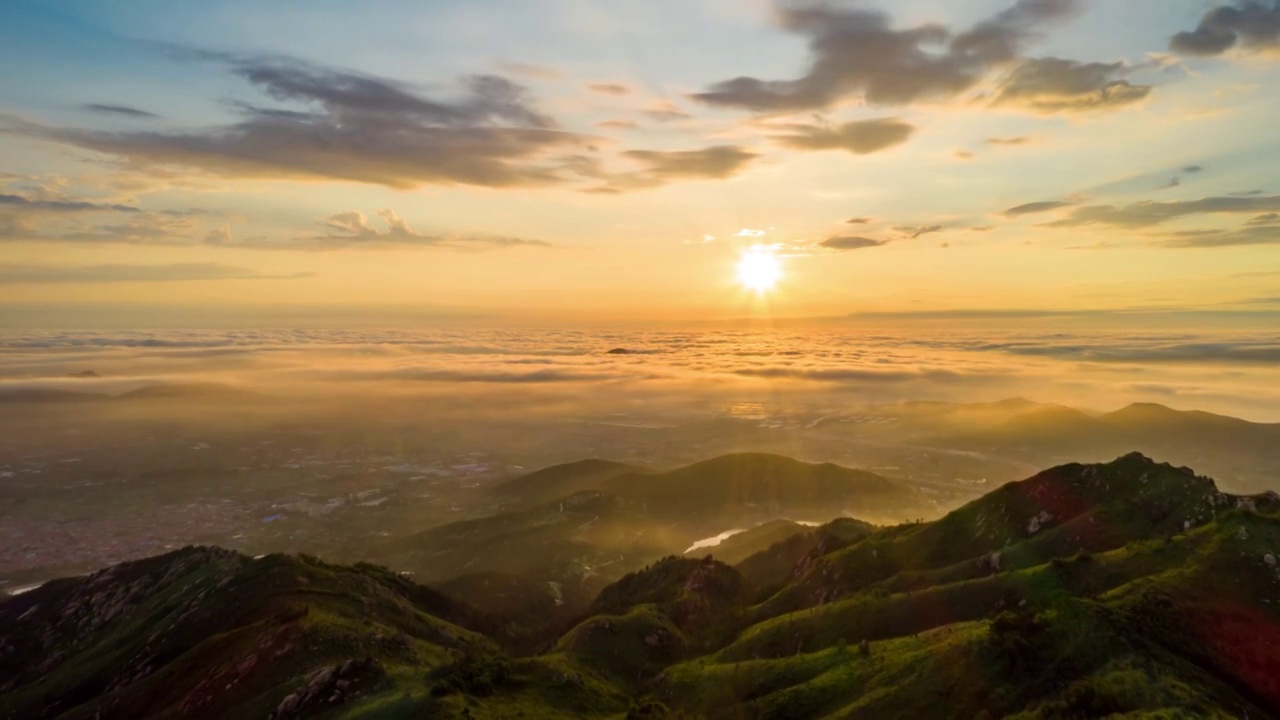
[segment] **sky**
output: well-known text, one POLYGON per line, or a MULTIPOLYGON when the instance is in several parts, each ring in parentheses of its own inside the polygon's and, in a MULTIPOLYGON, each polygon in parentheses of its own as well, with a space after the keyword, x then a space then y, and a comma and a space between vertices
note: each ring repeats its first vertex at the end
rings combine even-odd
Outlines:
POLYGON ((13 318, 53 313, 66 325, 86 324, 111 312, 314 310, 387 307, 463 318, 483 312, 530 318, 928 317, 1182 313, 1209 323, 1274 322, 1280 305, 1280 9, 1276 0, 953 0, 661 0, 603 3, 569 0, 225 2, 10 0, 0 9, 0 205, 0 303, 13 318), (750 253, 768 252, 780 267, 780 281, 762 292, 742 285, 734 268, 750 253))

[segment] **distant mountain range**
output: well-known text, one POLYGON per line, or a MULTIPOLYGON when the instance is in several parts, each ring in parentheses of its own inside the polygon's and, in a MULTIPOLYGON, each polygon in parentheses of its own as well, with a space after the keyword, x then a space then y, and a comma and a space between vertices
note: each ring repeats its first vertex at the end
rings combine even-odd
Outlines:
POLYGON ((585 583, 595 588, 658 557, 680 553, 699 540, 722 533, 728 528, 749 528, 779 517, 815 521, 846 513, 886 523, 939 514, 932 501, 904 483, 868 472, 831 465, 803 463, 786 457, 758 453, 728 455, 662 473, 605 461, 584 461, 547 468, 504 483, 494 493, 516 508, 486 517, 448 524, 395 540, 376 554, 424 579, 444 579, 479 570, 498 572, 575 585, 585 583))
POLYGON ((162 400, 174 399, 216 402, 246 401, 262 398, 258 394, 251 391, 220 383, 154 383, 121 393, 115 394, 37 387, 22 387, 10 389, 0 389, 0 403, 14 404, 19 403, 69 403, 84 402, 162 400))
POLYGON ((1257 423, 1200 411, 1180 411, 1154 403, 1137 403, 1107 414, 1091 414, 1061 406, 1036 406, 991 424, 970 423, 958 429, 941 430, 928 439, 928 443, 951 448, 970 449, 1017 458, 1042 466, 1070 459, 1101 460, 1136 448, 1149 455, 1166 458, 1175 463, 1195 467, 1214 476, 1233 477, 1233 484, 1245 491, 1259 491, 1276 487, 1280 472, 1280 424, 1257 423))
MULTIPOLYGON (((876 527, 850 518, 814 527, 784 521, 762 524, 725 542, 722 563, 715 549, 643 563, 532 635, 527 621, 568 605, 560 597, 530 609, 548 583, 491 571, 464 573, 428 589, 395 572, 365 564, 342 567, 304 556, 269 555, 256 559, 213 548, 190 548, 46 585, 0 602, 0 718, 565 718, 893 718, 1278 717, 1280 709, 1280 495, 1230 495, 1197 473, 1131 453, 1105 464, 1064 464, 996 490, 936 520, 876 527), (488 599, 479 608, 456 595, 488 599)), ((688 520, 673 489, 682 483, 696 512, 739 513, 738 506, 809 507, 825 493, 844 492, 829 511, 879 502, 897 489, 881 478, 769 456, 728 456, 662 474, 594 462, 532 474, 502 492, 529 495, 527 508, 418 537, 424 562, 436 557, 442 572, 480 557, 555 555, 560 543, 605 544, 605 555, 638 540, 629 536, 657 516, 677 527, 688 520), (575 507, 546 506, 544 493, 567 492, 575 507), (651 494, 636 487, 643 478, 653 479, 651 494)))

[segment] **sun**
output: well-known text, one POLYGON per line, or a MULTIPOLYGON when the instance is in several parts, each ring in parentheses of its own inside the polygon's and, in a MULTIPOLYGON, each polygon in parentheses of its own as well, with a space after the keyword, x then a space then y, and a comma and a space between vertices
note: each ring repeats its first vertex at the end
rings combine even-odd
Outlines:
POLYGON ((772 290, 780 279, 782 275, 782 269, 780 260, 769 246, 763 245, 754 245, 743 252, 737 265, 737 279, 745 287, 759 294, 772 290))

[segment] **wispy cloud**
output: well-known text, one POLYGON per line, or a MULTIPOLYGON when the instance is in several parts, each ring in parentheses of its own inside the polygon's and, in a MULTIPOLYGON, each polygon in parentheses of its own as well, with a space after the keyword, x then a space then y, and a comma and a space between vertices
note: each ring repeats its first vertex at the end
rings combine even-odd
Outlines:
POLYGON ((84 110, 99 114, 117 116, 141 120, 152 120, 157 119, 161 116, 151 112, 128 106, 112 104, 106 104, 93 103, 82 106, 84 110))
POLYGON ((1075 227, 1093 224, 1135 228, 1155 226, 1174 219, 1193 215, 1257 213, 1280 210, 1280 195, 1240 197, 1227 196, 1208 197, 1197 200, 1163 202, 1155 201, 1144 201, 1121 206, 1107 205, 1088 205, 1075 208, 1067 217, 1047 224, 1051 227, 1075 227))
POLYGON ((247 268, 214 263, 182 263, 157 265, 111 264, 84 266, 55 266, 0 264, 0 284, 71 284, 177 282, 226 280, 296 279, 314 276, 309 273, 282 275, 263 274, 247 268))
POLYGON ((888 240, 881 240, 860 236, 832 236, 818 243, 819 246, 831 250, 842 251, 862 249, 881 246, 887 244, 888 240))

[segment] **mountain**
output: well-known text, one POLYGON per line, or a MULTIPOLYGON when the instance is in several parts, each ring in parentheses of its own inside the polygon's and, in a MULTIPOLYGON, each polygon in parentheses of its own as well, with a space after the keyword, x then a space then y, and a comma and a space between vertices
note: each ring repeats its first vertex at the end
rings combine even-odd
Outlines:
MULTIPOLYGON (((528 596, 543 596, 543 586, 495 574, 471 574, 438 586, 461 595, 496 595, 482 610, 373 565, 337 566, 304 556, 270 555, 257 559, 211 548, 192 548, 52 583, 0 603, 0 717, 537 718, 887 718, 1280 717, 1280 494, 1232 495, 1196 472, 1131 453, 1106 463, 1061 465, 998 489, 934 521, 875 527, 848 518, 788 535, 732 567, 711 557, 667 557, 643 563, 605 586, 539 648, 503 630, 528 596), (759 587, 748 567, 788 566, 774 588, 759 587)), ((644 515, 618 496, 587 490, 582 502, 644 515)), ((798 528, 771 522, 755 533, 757 541, 798 528)), ((539 542, 532 515, 520 521, 525 545, 539 542)), ((477 538, 502 536, 481 524, 469 528, 477 538)))
POLYGON ((608 479, 601 489, 643 504, 653 513, 670 517, 698 518, 713 515, 721 517, 777 516, 821 520, 843 512, 867 519, 891 518, 899 521, 910 511, 935 513, 929 503, 905 484, 865 471, 846 468, 829 463, 815 464, 801 462, 787 457, 760 453, 744 453, 727 455, 662 473, 622 474, 608 479))
POLYGON ((727 562, 734 562, 734 566, 765 600, 797 576, 797 570, 807 568, 810 561, 849 545, 868 536, 875 531, 875 527, 862 521, 850 518, 841 518, 815 528, 802 527, 800 532, 794 533, 736 562, 731 554, 720 554, 727 562))
POLYGON ((117 396, 118 400, 132 401, 177 399, 216 402, 245 401, 261 398, 258 394, 244 389, 218 383, 160 383, 140 387, 117 396))
POLYGON ((696 541, 742 527, 750 527, 782 517, 826 518, 844 511, 877 518, 933 513, 931 502, 904 484, 867 472, 827 464, 813 465, 772 454, 730 455, 665 472, 640 471, 624 465, 594 461, 557 466, 512 480, 496 489, 500 497, 543 498, 555 489, 574 491, 569 495, 489 516, 447 524, 392 541, 377 554, 395 566, 436 582, 466 573, 493 572, 518 575, 533 580, 599 587, 660 557, 681 553, 696 541))
POLYGON ((518 477, 500 484, 495 490, 500 496, 526 503, 544 503, 582 491, 602 489, 604 483, 618 475, 643 472, 642 468, 594 458, 581 461, 553 466, 518 477))
POLYGON ((446 662, 454 652, 494 652, 497 644, 461 625, 474 624, 478 614, 374 566, 340 567, 308 558, 271 555, 256 560, 229 551, 189 547, 160 557, 118 565, 85 577, 54 581, 3 603, 0 614, 0 717, 31 718, 74 717, 131 718, 162 716, 201 718, 312 716, 334 705, 374 708, 387 699, 381 695, 401 675, 446 662))
POLYGON ((1102 459, 1135 450, 1182 465, 1190 465, 1226 481, 1226 486, 1246 493, 1280 488, 1280 424, 1257 423, 1200 411, 1179 411, 1155 403, 1137 403, 1110 413, 1092 415, 1059 406, 1044 406, 996 423, 953 431, 940 431, 925 441, 930 445, 966 449, 1020 459, 1042 467, 1069 459, 1102 459))

